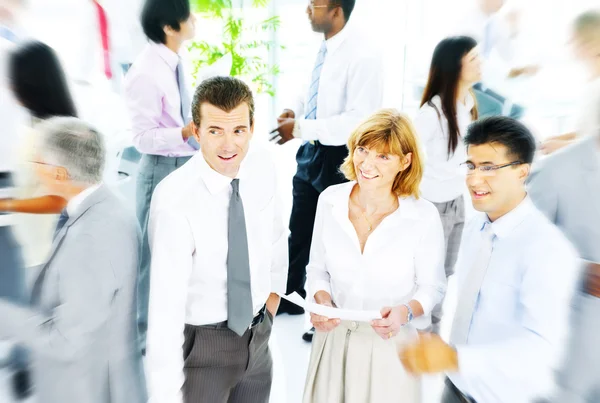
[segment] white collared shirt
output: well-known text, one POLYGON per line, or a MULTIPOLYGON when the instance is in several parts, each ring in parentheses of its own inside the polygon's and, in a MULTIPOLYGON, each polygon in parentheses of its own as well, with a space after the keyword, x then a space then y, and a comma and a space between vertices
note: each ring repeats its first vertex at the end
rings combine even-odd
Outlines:
POLYGON ((66 207, 67 213, 70 217, 74 215, 77 211, 77 210, 88 197, 98 189, 99 189, 102 183, 98 183, 100 184, 93 185, 87 188, 75 196, 68 202, 66 207))
MULTIPOLYGON (((151 268, 146 370, 151 401, 159 403, 183 403, 181 388, 184 382, 182 345, 185 324, 198 325, 217 323, 227 320, 228 209, 232 191, 230 178, 217 173, 207 164, 201 152, 187 163, 162 181, 155 190, 151 205, 149 224, 149 239, 152 256, 151 268)), ((240 192, 244 208, 248 240, 253 308, 255 313, 261 309, 272 292, 285 293, 288 267, 287 232, 281 216, 277 192, 275 168, 268 154, 264 151, 253 150, 253 146, 243 162, 238 176, 240 192)))
POLYGON ((457 120, 459 131, 458 145, 454 153, 448 156, 448 140, 449 136, 448 121, 442 109, 441 98, 437 95, 431 99, 432 106, 427 103, 420 108, 414 120, 415 127, 425 153, 425 169, 420 189, 424 198, 433 202, 440 203, 451 201, 465 193, 465 174, 460 172, 460 164, 466 161, 467 157, 466 147, 463 142, 463 138, 466 134, 468 127, 472 122, 471 112, 475 104, 473 97, 469 93, 464 104, 460 102, 457 103, 457 120))
MULTIPOLYGON (((293 109, 296 117, 295 135, 299 134, 303 140, 316 140, 325 145, 337 146, 346 145, 349 137, 360 122, 381 108, 383 101, 384 75, 382 55, 374 42, 366 39, 364 34, 347 26, 336 35, 326 41, 327 52, 320 76, 317 104, 317 119, 305 119, 305 108, 308 103, 310 80, 307 89, 293 109)), ((312 81, 312 69, 308 76, 312 81)))
POLYGON ((406 303, 414 299, 421 303, 425 314, 412 322, 417 328, 425 328, 431 323, 430 314, 434 306, 442 300, 446 285, 444 266, 444 235, 438 211, 429 201, 411 197, 399 198, 399 209, 387 216, 369 237, 361 254, 358 237, 349 217, 349 198, 356 181, 328 187, 321 195, 318 203, 309 262, 307 269, 307 290, 309 298, 322 289, 330 294, 334 303, 340 308, 362 310, 379 310, 386 306, 395 306, 406 303))
MULTIPOLYGON (((476 304, 466 345, 458 345, 459 373, 449 374, 450 379, 464 393, 479 402, 498 403, 504 402, 519 403, 529 402, 544 395, 553 386, 553 369, 560 359, 569 325, 570 303, 580 270, 576 252, 564 236, 533 204, 528 196, 519 206, 490 225, 495 236, 489 265, 476 304)), ((481 232, 488 219, 482 212, 471 219, 465 228, 456 267, 459 293, 472 268, 482 241, 481 232)))

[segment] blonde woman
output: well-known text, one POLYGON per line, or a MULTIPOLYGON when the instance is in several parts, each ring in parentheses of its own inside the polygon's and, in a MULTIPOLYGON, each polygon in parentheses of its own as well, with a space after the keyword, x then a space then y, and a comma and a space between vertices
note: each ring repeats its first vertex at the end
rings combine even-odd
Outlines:
POLYGON ((316 330, 304 394, 304 403, 343 402, 348 403, 393 402, 420 402, 420 381, 406 374, 396 357, 396 346, 410 342, 416 335, 416 329, 430 326, 432 308, 443 298, 446 281, 444 270, 444 235, 439 214, 435 205, 417 196, 423 169, 414 129, 408 118, 394 110, 382 110, 361 124, 351 136, 348 143, 349 155, 340 169, 350 182, 329 187, 319 198, 307 275, 308 296, 320 304, 347 309, 380 311, 383 319, 366 322, 347 322, 311 314, 311 321, 316 330))

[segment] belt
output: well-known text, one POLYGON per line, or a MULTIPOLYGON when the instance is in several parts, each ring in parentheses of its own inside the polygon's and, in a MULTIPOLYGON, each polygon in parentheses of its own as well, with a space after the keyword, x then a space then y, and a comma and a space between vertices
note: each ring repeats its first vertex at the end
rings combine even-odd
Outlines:
MULTIPOLYGON (((254 317, 249 327, 249 331, 263 322, 266 316, 266 305, 263 306, 259 311, 254 317)), ((227 321, 212 324, 200 325, 199 327, 207 328, 216 329, 228 328, 227 321)))
POLYGON ((446 378, 445 381, 446 386, 458 397, 460 402, 463 403, 477 403, 475 400, 464 394, 455 386, 449 378, 446 378))

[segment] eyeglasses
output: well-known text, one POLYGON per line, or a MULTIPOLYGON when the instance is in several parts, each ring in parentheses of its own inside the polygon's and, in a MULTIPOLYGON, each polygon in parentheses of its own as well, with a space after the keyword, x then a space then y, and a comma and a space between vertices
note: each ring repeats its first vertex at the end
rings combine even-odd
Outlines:
POLYGON ((321 8, 328 8, 331 6, 327 5, 315 5, 314 0, 310 0, 308 6, 309 8, 314 11, 314 9, 321 8))
POLYGON ((462 163, 460 166, 463 173, 466 173, 466 175, 473 175, 477 171, 483 176, 488 177, 495 176, 498 170, 504 168, 511 166, 521 165, 523 163, 520 161, 514 161, 509 163, 500 165, 484 165, 476 167, 473 163, 469 162, 462 163))

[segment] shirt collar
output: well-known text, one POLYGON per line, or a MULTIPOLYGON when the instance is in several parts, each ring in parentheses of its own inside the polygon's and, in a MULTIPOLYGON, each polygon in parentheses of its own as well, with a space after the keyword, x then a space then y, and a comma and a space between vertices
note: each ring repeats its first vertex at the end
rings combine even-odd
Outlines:
MULTIPOLYGON (((233 179, 221 174, 209 166, 202 153, 200 152, 192 158, 197 159, 199 167, 199 172, 202 180, 205 184, 207 188, 212 195, 218 194, 230 186, 233 179)), ((240 169, 236 178, 242 180, 246 178, 246 174, 245 163, 249 153, 248 153, 240 165, 240 169)))
POLYGON ((334 36, 325 41, 327 49, 327 54, 332 54, 338 49, 339 49, 343 42, 347 39, 350 34, 350 29, 347 23, 346 26, 338 33, 334 36))
POLYGON ((175 71, 179 62, 180 58, 178 54, 174 52, 165 45, 161 43, 150 42, 151 47, 167 64, 173 71, 175 71))
POLYGON ((503 238, 509 236, 516 227, 525 220, 528 215, 535 209, 534 205, 529 196, 526 196, 524 200, 515 208, 492 223, 486 214, 482 214, 480 231, 483 231, 486 225, 491 225, 491 231, 499 238, 503 238))
POLYGON ((74 197, 69 201, 66 207, 67 213, 71 218, 76 214, 77 210, 88 197, 101 187, 101 183, 89 187, 84 190, 74 197))

